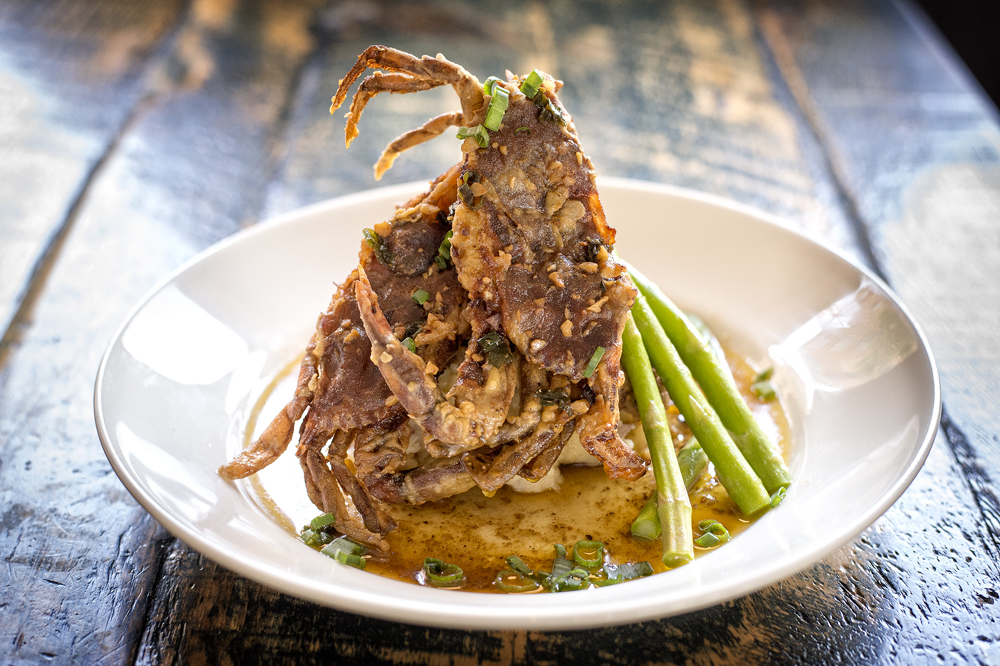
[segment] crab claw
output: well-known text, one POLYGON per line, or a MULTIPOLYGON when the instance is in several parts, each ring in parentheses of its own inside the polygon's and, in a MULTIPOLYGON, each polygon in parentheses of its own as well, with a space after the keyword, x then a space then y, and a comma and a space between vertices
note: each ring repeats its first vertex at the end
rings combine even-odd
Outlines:
POLYGON ((359 266, 359 277, 355 284, 356 294, 362 321, 371 342, 371 360, 377 366, 391 391, 406 411, 422 428, 442 445, 441 457, 453 455, 482 446, 495 433, 506 417, 517 382, 517 362, 510 362, 495 368, 475 351, 479 348, 475 343, 470 344, 465 360, 459 368, 459 380, 449 394, 457 400, 454 406, 441 391, 422 358, 409 350, 396 338, 378 303, 378 299, 363 268, 359 266), (482 366, 474 358, 478 356, 483 362, 482 366))

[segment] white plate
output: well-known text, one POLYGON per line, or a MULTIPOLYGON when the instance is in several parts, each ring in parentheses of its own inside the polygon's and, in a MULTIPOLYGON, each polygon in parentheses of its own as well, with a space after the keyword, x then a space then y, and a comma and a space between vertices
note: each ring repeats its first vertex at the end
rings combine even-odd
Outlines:
POLYGON ((705 195, 659 185, 607 178, 599 182, 608 220, 617 230, 618 250, 683 306, 694 309, 756 359, 777 364, 776 379, 792 424, 794 443, 791 465, 795 480, 785 501, 730 544, 678 570, 629 583, 576 593, 504 596, 436 590, 386 579, 337 564, 299 543, 254 502, 244 483, 223 482, 215 470, 239 450, 249 410, 269 380, 301 352, 334 287, 355 266, 361 230, 389 217, 394 205, 424 186, 413 184, 347 196, 303 209, 237 234, 202 253, 163 281, 137 307, 114 335, 100 367, 94 392, 97 427, 108 458, 127 489, 170 532, 220 564, 275 589, 328 606, 401 622, 469 629, 576 629, 645 620, 689 611, 745 595, 816 562, 863 531, 896 500, 918 472, 932 444, 940 414, 939 380, 926 340, 898 300, 879 279, 835 250, 745 207, 705 195))

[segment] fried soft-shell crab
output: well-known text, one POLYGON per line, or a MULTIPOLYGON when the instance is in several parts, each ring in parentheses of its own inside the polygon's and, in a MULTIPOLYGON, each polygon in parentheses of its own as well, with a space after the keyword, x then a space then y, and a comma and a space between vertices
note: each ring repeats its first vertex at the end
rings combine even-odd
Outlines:
POLYGON ((596 173, 580 146, 574 125, 555 94, 562 84, 546 76, 530 98, 521 91, 522 79, 507 71, 507 81, 492 81, 486 89, 471 73, 441 56, 420 58, 384 46, 371 46, 340 83, 330 112, 344 103, 348 89, 367 68, 379 69, 360 84, 347 115, 347 145, 358 134, 357 122, 367 102, 380 92, 407 93, 452 84, 463 110, 434 118, 390 143, 375 167, 378 179, 401 152, 456 126, 480 130, 464 140, 462 161, 432 183, 430 190, 405 204, 362 243, 359 266, 337 290, 305 352, 293 398, 255 443, 219 471, 225 478, 244 478, 273 462, 290 443, 295 422, 302 418, 298 454, 310 498, 318 508, 336 515, 337 530, 384 551, 384 535, 396 527, 384 503, 422 503, 456 494, 477 486, 491 493, 518 474, 535 481, 549 470, 574 431, 611 477, 634 479, 646 472, 645 463, 618 436, 621 334, 636 292, 623 268, 610 253, 615 233, 606 222, 594 182, 596 173), (411 417, 423 430, 424 465, 406 468, 411 417), (482 126, 498 86, 509 102, 498 129, 487 132, 482 126), (454 384, 445 394, 437 377, 462 346, 464 351, 454 384), (345 460, 353 444, 355 472, 345 460))

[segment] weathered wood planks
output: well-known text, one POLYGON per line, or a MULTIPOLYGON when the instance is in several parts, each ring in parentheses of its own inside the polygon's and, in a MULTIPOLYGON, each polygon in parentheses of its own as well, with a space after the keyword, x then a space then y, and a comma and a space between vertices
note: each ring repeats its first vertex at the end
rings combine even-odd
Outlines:
POLYGON ((136 300, 165 273, 199 250, 254 221, 283 134, 285 110, 301 64, 310 49, 311 6, 264 2, 241 5, 206 2, 194 4, 171 40, 144 73, 146 102, 135 110, 129 126, 90 184, 82 207, 22 331, 0 371, 0 535, 4 564, 0 571, 0 660, 7 662, 126 663, 133 660, 165 553, 166 534, 132 499, 110 469, 95 433, 91 404, 94 376, 104 345, 136 300))
MULTIPOLYGON (((130 65, 131 84, 118 118, 131 118, 102 162, 102 147, 87 154, 100 167, 89 180, 70 231, 0 367, 0 660, 7 662, 275 663, 600 663, 735 662, 997 661, 998 558, 985 497, 995 488, 990 449, 990 351, 975 346, 991 339, 973 302, 946 298, 965 270, 981 294, 995 298, 996 244, 968 242, 988 235, 992 202, 1000 189, 990 178, 996 122, 894 7, 881 1, 748 6, 734 0, 620 6, 601 2, 472 6, 456 2, 305 5, 203 0, 159 27, 130 65), (102 347, 133 302, 164 273, 207 245, 264 216, 373 185, 370 167, 389 138, 457 105, 451 90, 380 98, 367 109, 351 151, 343 150, 342 122, 325 111, 336 82, 365 45, 384 42, 419 53, 442 51, 480 76, 541 66, 568 81, 563 96, 601 173, 664 181, 730 196, 796 222, 864 259, 870 252, 855 230, 871 231, 872 255, 914 309, 956 378, 970 372, 983 395, 969 395, 952 379, 950 449, 937 445, 914 485, 873 528, 829 558, 783 582, 739 600, 676 618, 588 632, 463 632, 399 625, 314 606, 237 577, 171 538, 129 498, 102 456, 90 415, 90 387, 102 347), (912 230, 943 235, 931 244, 912 230)), ((384 183, 432 177, 458 159, 457 142, 444 137, 402 156, 384 183)), ((16 27, 36 14, 17 6, 0 17, 16 27)), ((66 61, 85 70, 92 61, 67 51, 66 61)), ((58 197, 64 209, 76 200, 70 187, 58 197)), ((99 94, 84 80, 80 95, 99 94)))
POLYGON ((1000 556, 1000 420, 995 409, 1000 400, 1000 239, 996 222, 1000 213, 1000 133, 997 110, 963 70, 945 44, 933 42, 932 29, 915 8, 884 3, 853 3, 835 12, 821 3, 806 11, 780 6, 762 13, 773 47, 782 54, 788 76, 800 80, 798 95, 828 147, 838 177, 866 227, 881 268, 922 324, 937 358, 944 392, 946 439, 970 484, 993 558, 1000 556))
POLYGON ((42 260, 72 218, 97 166, 119 136, 144 92, 144 76, 151 56, 176 22, 183 8, 180 2, 141 4, 108 1, 91 3, 13 2, 0 9, 0 98, 5 102, 0 118, 0 146, 4 146, 0 169, 0 316, 0 338, 4 335, 21 305, 33 273, 44 275, 47 263, 42 260))

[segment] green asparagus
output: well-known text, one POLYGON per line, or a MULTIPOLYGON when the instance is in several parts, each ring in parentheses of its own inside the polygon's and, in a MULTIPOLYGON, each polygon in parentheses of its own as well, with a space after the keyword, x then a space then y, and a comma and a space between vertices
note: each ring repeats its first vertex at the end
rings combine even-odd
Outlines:
POLYGON ((632 267, 627 266, 633 281, 647 300, 653 313, 702 390, 709 403, 714 409, 736 445, 762 482, 768 493, 772 493, 791 484, 791 476, 778 448, 773 444, 754 418, 728 370, 684 314, 647 278, 632 267))
POLYGON ((662 560, 665 566, 672 568, 693 561, 693 532, 691 523, 692 509, 685 484, 675 455, 667 422, 666 413, 642 338, 631 316, 627 320, 623 338, 622 363, 630 380, 649 448, 657 491, 657 511, 662 531, 663 553, 662 560))
MULTIPOLYGON (((708 458, 696 439, 692 438, 677 454, 677 460, 686 489, 690 491, 697 480, 701 477, 708 465, 708 458)), ((633 536, 651 541, 661 537, 661 528, 657 514, 657 494, 655 490, 646 502, 633 523, 631 529, 633 536)))
POLYGON ((740 510, 750 517, 769 507, 770 497, 756 474, 734 443, 718 416, 705 399, 691 373, 682 361, 677 350, 665 333, 641 292, 632 307, 631 312, 651 362, 665 386, 668 393, 715 467, 718 478, 740 510))

